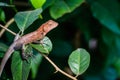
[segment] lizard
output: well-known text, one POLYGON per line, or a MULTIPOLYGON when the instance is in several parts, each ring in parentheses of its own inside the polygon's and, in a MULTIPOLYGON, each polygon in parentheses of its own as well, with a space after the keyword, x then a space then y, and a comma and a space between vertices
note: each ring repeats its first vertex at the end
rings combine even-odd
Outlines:
POLYGON ((22 46, 36 41, 39 40, 43 39, 46 34, 53 29, 58 26, 58 23, 52 20, 50 20, 40 26, 38 29, 32 32, 22 36, 22 37, 19 38, 14 41, 10 46, 6 52, 1 62, 0 69, 0 78, 2 73, 2 72, 6 63, 7 63, 7 61, 15 50, 23 49, 22 48, 22 46))

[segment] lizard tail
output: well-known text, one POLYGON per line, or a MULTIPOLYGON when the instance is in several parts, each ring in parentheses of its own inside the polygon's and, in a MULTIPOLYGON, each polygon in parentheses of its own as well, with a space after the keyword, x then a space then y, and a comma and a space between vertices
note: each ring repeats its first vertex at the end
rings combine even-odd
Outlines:
POLYGON ((1 62, 0 69, 0 78, 2 73, 2 72, 6 63, 11 55, 14 51, 13 47, 9 47, 8 51, 6 52, 1 62))

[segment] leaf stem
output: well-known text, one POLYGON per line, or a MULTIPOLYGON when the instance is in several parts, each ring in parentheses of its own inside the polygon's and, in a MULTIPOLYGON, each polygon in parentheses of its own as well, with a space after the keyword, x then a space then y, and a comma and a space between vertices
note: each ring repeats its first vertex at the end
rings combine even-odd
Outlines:
POLYGON ((11 18, 6 24, 5 26, 0 25, 3 29, 0 31, 0 38, 2 36, 5 31, 6 30, 14 35, 15 35, 17 34, 13 32, 8 29, 7 28, 14 22, 14 18, 11 18))
POLYGON ((80 75, 76 75, 75 78, 76 78, 80 75))
POLYGON ((59 70, 59 72, 68 77, 72 79, 72 80, 76 80, 78 79, 74 77, 65 72, 58 67, 50 58, 43 54, 41 55, 55 68, 58 73, 59 70))

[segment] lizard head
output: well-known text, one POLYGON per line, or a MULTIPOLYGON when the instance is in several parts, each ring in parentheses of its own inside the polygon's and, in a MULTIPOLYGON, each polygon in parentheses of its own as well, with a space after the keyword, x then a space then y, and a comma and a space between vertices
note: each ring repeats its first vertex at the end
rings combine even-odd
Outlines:
POLYGON ((48 32, 58 26, 58 23, 52 20, 50 20, 45 23, 44 31, 47 32, 48 32))
POLYGON ((42 33, 44 35, 48 33, 50 31, 56 27, 57 27, 58 23, 52 20, 50 20, 48 21, 40 26, 41 27, 37 29, 38 34, 39 33, 42 33))

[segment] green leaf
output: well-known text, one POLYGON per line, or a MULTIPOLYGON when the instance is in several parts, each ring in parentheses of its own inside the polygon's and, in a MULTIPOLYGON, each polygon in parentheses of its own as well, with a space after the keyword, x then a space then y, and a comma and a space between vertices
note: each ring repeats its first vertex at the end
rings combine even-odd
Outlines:
POLYGON ((32 75, 32 79, 35 79, 36 75, 38 71, 39 66, 42 60, 42 56, 40 54, 36 54, 35 57, 36 58, 32 58, 31 63, 31 69, 32 75))
POLYGON ((48 37, 44 37, 40 42, 40 44, 31 44, 32 47, 42 53, 44 53, 49 54, 49 53, 52 49, 52 43, 48 37))
POLYGON ((30 71, 31 67, 31 63, 30 60, 32 59, 28 58, 30 59, 28 63, 25 59, 23 62, 22 69, 22 80, 28 80, 28 78, 30 71))
POLYGON ((104 70, 103 74, 102 74, 104 78, 104 80, 116 80, 118 76, 116 71, 113 67, 109 67, 105 70, 104 70))
POLYGON ((25 54, 28 55, 27 60, 23 60, 22 69, 22 80, 29 80, 26 78, 28 78, 31 67, 31 62, 33 51, 32 47, 29 45, 27 45, 25 49, 25 54), (30 56, 31 56, 31 57, 30 58, 30 56))
POLYGON ((0 42, 0 51, 6 52, 8 48, 8 46, 3 43, 0 42))
POLYGON ((62 16, 63 16, 63 14, 71 12, 70 11, 70 9, 69 8, 63 0, 56 0, 56 1, 54 5, 54 7, 53 5, 50 9, 50 13, 53 18, 56 19, 62 16))
POLYGON ((76 76, 80 75, 85 72, 89 65, 90 61, 90 56, 88 52, 84 49, 80 48, 76 49, 78 50, 73 51, 69 57, 68 62, 69 65, 74 74, 78 75, 76 76))
POLYGON ((0 21, 6 22, 5 21, 5 14, 3 10, 1 8, 0 11, 0 21))
MULTIPOLYGON (((31 57, 28 57, 26 62, 26 60, 22 60, 21 56, 19 52, 16 52, 13 54, 11 67, 13 78, 13 80, 27 80, 30 70, 31 66, 31 57)), ((26 55, 29 51, 29 53, 33 52, 32 51, 30 46, 28 46, 25 51, 26 55), (30 51, 31 51, 31 52, 30 52, 30 51)), ((29 55, 30 55, 30 54, 29 54, 29 55)))
POLYGON ((14 7, 14 5, 10 5, 6 3, 0 2, 0 7, 14 7))
POLYGON ((113 65, 113 61, 116 59, 116 55, 117 57, 120 53, 120 36, 118 35, 117 35, 107 28, 105 27, 101 29, 101 31, 102 35, 101 33, 102 39, 100 43, 100 50, 103 56, 104 55, 105 56, 104 63, 104 67, 109 67, 112 63, 113 65))
POLYGON ((15 22, 16 22, 18 27, 22 32, 27 28, 37 19, 38 19, 38 18, 42 11, 42 9, 38 9, 30 11, 19 12, 16 14, 14 18, 15 18, 15 22))
POLYGON ((14 52, 12 58, 11 70, 12 72, 13 80, 22 80, 22 60, 20 55, 19 52, 14 52))
POLYGON ((13 0, 10 0, 10 4, 13 4, 13 0))
POLYGON ((116 1, 110 0, 98 0, 96 1, 91 1, 90 5, 91 5, 92 12, 94 17, 98 19, 104 26, 110 30, 115 33, 120 34, 120 14, 119 16, 120 12, 120 9, 119 11, 120 7, 119 3, 115 0, 116 1))
POLYGON ((55 19, 62 17, 65 13, 70 13, 71 12, 76 8, 81 5, 84 1, 85 0, 55 0, 54 4, 51 6, 50 11, 51 16, 55 19))
POLYGON ((114 67, 116 70, 119 76, 120 76, 120 57, 117 57, 113 65, 114 65, 114 67))
POLYGON ((0 57, 3 57, 8 48, 8 46, 2 43, 0 43, 0 57))
POLYGON ((55 0, 46 0, 45 4, 43 5, 43 9, 45 9, 53 5, 51 4, 54 4, 55 0))
POLYGON ((30 0, 31 3, 35 9, 40 8, 41 8, 46 1, 47 0, 30 0))
POLYGON ((76 8, 80 6, 84 1, 85 3, 85 0, 62 0, 66 2, 72 12, 75 8, 76 8))

